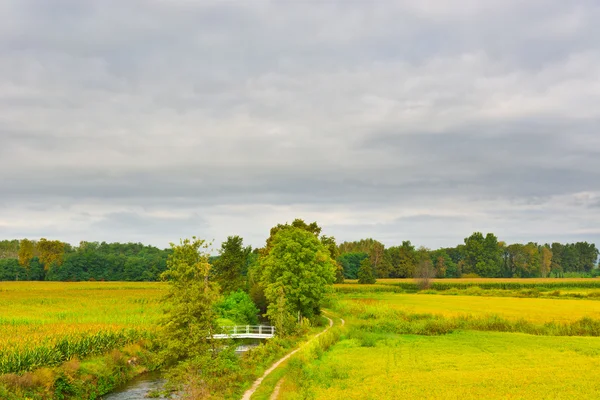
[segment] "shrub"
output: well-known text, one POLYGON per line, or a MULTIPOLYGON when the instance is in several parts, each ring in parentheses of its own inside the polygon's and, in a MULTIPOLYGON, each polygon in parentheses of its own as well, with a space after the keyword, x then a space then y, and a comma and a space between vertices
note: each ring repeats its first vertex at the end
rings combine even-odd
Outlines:
POLYGON ((236 324, 245 325, 258 325, 258 309, 250 297, 246 292, 239 290, 239 291, 231 293, 216 304, 217 314, 222 318, 228 319, 232 321, 236 324))

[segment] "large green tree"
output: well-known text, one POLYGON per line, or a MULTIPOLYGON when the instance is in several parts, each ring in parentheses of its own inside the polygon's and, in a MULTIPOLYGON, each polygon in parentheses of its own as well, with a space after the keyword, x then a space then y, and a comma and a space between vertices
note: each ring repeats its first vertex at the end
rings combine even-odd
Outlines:
POLYGON ((502 260, 502 250, 496 236, 489 232, 485 237, 479 232, 475 232, 469 237, 464 239, 465 245, 464 250, 465 260, 463 273, 474 273, 483 277, 496 277, 500 276, 503 263, 502 260))
POLYGON ((165 314, 161 322, 162 344, 164 348, 163 352, 165 363, 172 364, 182 359, 203 357, 211 355, 216 357, 215 346, 217 341, 209 339, 217 332, 215 304, 220 297, 217 285, 209 280, 210 266, 208 261, 207 246, 205 242, 194 237, 192 240, 186 239, 181 241, 179 245, 171 245, 173 251, 167 261, 167 269, 162 275, 169 283, 169 290, 164 300, 165 314))
POLYGON ((315 234, 298 227, 288 227, 277 232, 272 238, 270 251, 258 261, 262 271, 261 280, 266 298, 268 302, 267 315, 272 321, 287 320, 291 317, 312 317, 320 314, 321 301, 330 288, 335 279, 336 263, 331 257, 329 251, 318 238, 315 234))

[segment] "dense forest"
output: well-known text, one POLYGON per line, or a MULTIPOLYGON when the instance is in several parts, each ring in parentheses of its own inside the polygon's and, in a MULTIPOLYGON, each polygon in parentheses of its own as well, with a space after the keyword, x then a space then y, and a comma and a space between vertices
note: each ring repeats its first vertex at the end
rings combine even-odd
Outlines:
MULTIPOLYGON (((526 244, 505 244, 492 233, 484 234, 477 232, 464 239, 464 243, 455 247, 435 249, 417 248, 409 241, 404 241, 399 245, 386 248, 381 242, 371 239, 336 244, 334 238, 323 236, 322 241, 338 264, 338 282, 344 279, 357 279, 361 273, 369 279, 384 278, 413 278, 425 271, 438 278, 483 277, 568 277, 599 276, 600 272, 597 265, 599 252, 595 245, 588 242, 540 244, 530 242, 526 244)), ((57 240, 42 239, 35 241, 26 239, 0 241, 0 280, 93 281, 158 281, 166 268, 166 261, 171 251, 137 243, 115 243, 81 242, 77 247, 57 240)), ((233 290, 252 280, 251 272, 262 250, 243 245, 243 240, 238 236, 231 236, 222 244, 218 255, 211 258, 214 273, 221 276, 222 285, 233 290), (238 265, 235 275, 229 276, 233 264, 238 265)), ((305 225, 307 230, 316 229, 314 224, 305 225)))
POLYGON ((55 240, 47 240, 42 238, 38 241, 25 240, 0 241, 0 280, 93 281, 155 281, 159 279, 161 273, 165 271, 167 258, 171 250, 164 250, 138 243, 115 243, 81 242, 78 246, 74 247, 69 244, 55 240))

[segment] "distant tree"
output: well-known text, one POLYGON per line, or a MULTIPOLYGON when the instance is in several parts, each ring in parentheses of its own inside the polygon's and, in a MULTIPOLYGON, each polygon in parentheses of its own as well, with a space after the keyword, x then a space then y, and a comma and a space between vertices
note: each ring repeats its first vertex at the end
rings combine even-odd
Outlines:
POLYGON ((19 250, 19 240, 2 240, 0 243, 0 259, 17 259, 19 250))
POLYGON ((18 254, 18 261, 21 266, 28 269, 31 261, 35 255, 35 242, 27 239, 21 239, 18 254))
POLYGON ((549 274, 551 270, 552 258, 552 252, 548 246, 541 246, 539 253, 541 258, 540 263, 540 274, 542 278, 546 278, 549 274))
POLYGON ((358 283, 363 284, 373 284, 377 282, 373 273, 373 268, 369 258, 366 258, 360 263, 360 267, 358 271, 358 283))
POLYGON ((585 242, 577 242, 574 246, 579 260, 578 262, 579 270, 588 273, 596 266, 597 259, 599 254, 598 250, 595 245, 585 242))
POLYGON ((369 256, 375 277, 385 278, 389 277, 392 267, 391 261, 389 256, 386 252, 385 246, 380 242, 371 238, 367 238, 359 241, 351 242, 345 242, 339 245, 340 254, 353 253, 367 253, 369 256))
POLYGON ((220 285, 222 292, 226 294, 232 292, 242 289, 247 289, 246 279, 248 264, 248 258, 252 251, 251 247, 244 247, 242 238, 238 236, 229 236, 225 242, 223 242, 219 251, 220 257, 213 262, 212 273, 216 282, 220 285))
POLYGON ((58 240, 48 240, 42 237, 37 243, 36 247, 40 262, 44 265, 44 269, 47 271, 51 266, 58 266, 62 265, 64 253, 65 253, 65 243, 58 240))
POLYGON ((451 258, 447 253, 445 249, 434 250, 430 253, 433 264, 435 271, 435 276, 439 278, 450 277, 457 277, 457 267, 451 258))
POLYGON ((414 276, 417 262, 417 253, 415 248, 410 241, 403 241, 401 246, 395 246, 387 249, 388 256, 391 264, 391 276, 395 278, 409 278, 414 276))
POLYGON ((267 314, 271 320, 280 319, 279 314, 284 304, 288 316, 297 315, 299 320, 303 317, 311 318, 320 314, 320 305, 324 295, 328 292, 335 279, 336 262, 332 260, 328 250, 313 233, 299 227, 290 227, 279 231, 273 237, 269 253, 258 261, 262 271, 261 280, 268 303, 267 314))
POLYGON ((356 279, 358 278, 357 274, 361 263, 364 259, 368 258, 368 254, 364 252, 352 252, 348 253, 341 254, 337 259, 338 263, 342 266, 344 277, 348 279, 356 279))
POLYGON ((417 284, 421 290, 430 288, 432 280, 435 276, 436 272, 427 249, 422 247, 418 251, 418 262, 415 277, 417 281, 417 284))
POLYGON ((484 237, 481 232, 476 232, 464 240, 465 244, 464 251, 465 256, 464 273, 474 273, 483 277, 497 277, 501 275, 502 261, 502 250, 495 235, 489 233, 484 237))
POLYGON ((26 279, 26 275, 25 270, 21 267, 16 259, 4 259, 0 258, 0 281, 7 281, 22 280, 26 279))

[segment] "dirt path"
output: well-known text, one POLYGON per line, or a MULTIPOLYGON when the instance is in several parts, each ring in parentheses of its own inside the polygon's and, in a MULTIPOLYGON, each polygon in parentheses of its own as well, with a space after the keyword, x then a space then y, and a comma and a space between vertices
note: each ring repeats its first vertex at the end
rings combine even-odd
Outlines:
MULTIPOLYGON (((333 319, 326 317, 329 321, 329 326, 324 330, 295 350, 289 353, 285 356, 273 364, 270 368, 265 371, 263 375, 256 380, 253 384, 252 387, 245 392, 241 400, 250 400, 251 397, 259 387, 263 380, 274 370, 285 361, 289 359, 293 355, 300 350, 317 338, 329 330, 333 325, 333 319)), ((277 385, 275 389, 278 396, 279 388, 281 385, 281 379, 277 385)), ((342 325, 345 323, 342 319, 342 325)), ((276 395, 275 391, 273 394, 276 395)), ((273 398, 273 395, 270 397, 273 398)))
MULTIPOLYGON (((276 385, 272 394, 269 399, 272 400, 277 400, 279 395, 279 392, 285 378, 281 378, 276 385)), ((341 318, 340 317, 341 325, 345 325, 345 320, 341 318)), ((330 328, 332 325, 332 321, 330 318, 330 328)), ((321 332, 318 336, 325 332, 326 330, 323 332, 321 332)))

